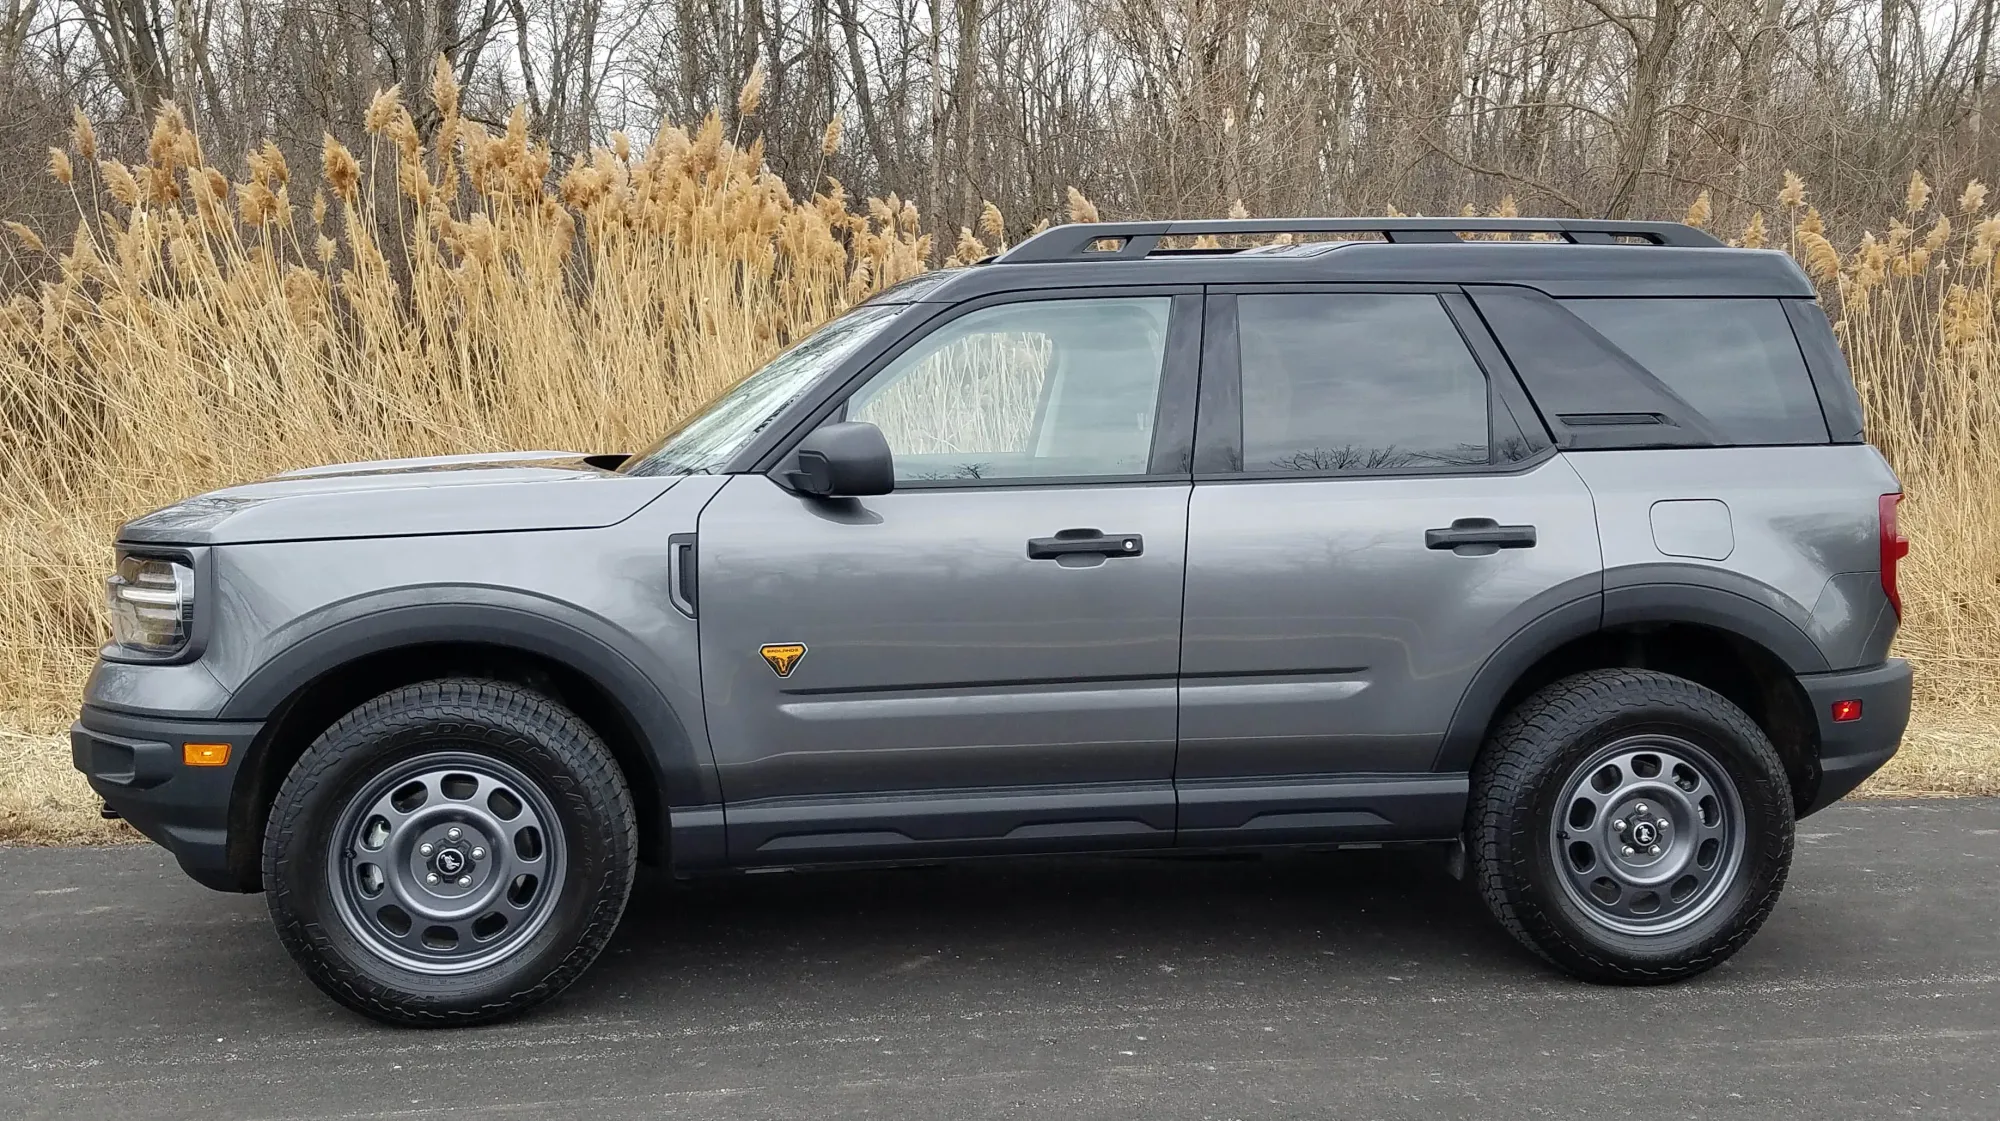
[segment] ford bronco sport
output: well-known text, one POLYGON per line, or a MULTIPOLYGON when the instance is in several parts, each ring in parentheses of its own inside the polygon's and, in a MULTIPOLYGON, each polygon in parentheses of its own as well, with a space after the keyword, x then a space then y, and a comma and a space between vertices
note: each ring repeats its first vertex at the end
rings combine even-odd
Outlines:
POLYGON ((1795 820, 1845 795, 1894 753, 1909 715, 1910 668, 1887 654, 1899 621, 1897 479, 1864 437, 1858 397, 1812 287, 1784 253, 1725 248, 1699 230, 1667 223, 1393 218, 1096 224, 1055 227, 976 267, 927 274, 880 294, 800 341, 648 450, 629 456, 551 452, 391 461, 304 470, 194 498, 124 525, 108 596, 113 628, 72 733, 74 760, 107 804, 214 889, 265 892, 280 939, 320 988, 368 1016, 412 1024, 463 1024, 507 1016, 560 992, 606 945, 641 862, 676 873, 1034 853, 1147 852, 1438 841, 1512 935, 1556 966, 1594 982, 1662 982, 1709 969, 1746 943, 1774 905, 1792 858, 1795 820))

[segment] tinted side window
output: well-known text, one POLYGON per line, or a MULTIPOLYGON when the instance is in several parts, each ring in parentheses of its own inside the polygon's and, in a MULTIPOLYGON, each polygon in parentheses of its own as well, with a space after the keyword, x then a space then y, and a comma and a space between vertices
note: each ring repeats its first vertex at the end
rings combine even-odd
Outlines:
POLYGON ((899 481, 960 481, 1065 477, 1139 476, 1147 471, 1163 367, 1171 299, 1165 296, 1031 301, 978 309, 947 323, 887 365, 849 399, 846 418, 880 426, 892 450, 899 481))
POLYGON ((1728 442, 1744 444, 1827 443, 1828 433, 1815 390, 1782 305, 1773 299, 1653 299, 1581 299, 1564 301, 1564 306, 1644 367, 1703 416, 1728 442))
POLYGON ((1276 294, 1240 296, 1237 300, 1242 386, 1244 472, 1365 472, 1483 465, 1490 461, 1487 381, 1440 302, 1431 295, 1276 294))

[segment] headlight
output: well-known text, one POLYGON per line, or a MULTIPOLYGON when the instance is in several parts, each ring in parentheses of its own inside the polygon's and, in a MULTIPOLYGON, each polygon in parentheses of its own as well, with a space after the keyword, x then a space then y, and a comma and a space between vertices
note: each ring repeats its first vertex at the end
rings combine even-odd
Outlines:
POLYGON ((114 644, 139 654, 151 656, 170 656, 187 646, 195 607, 193 570, 186 564, 162 558, 120 554, 114 574, 107 581, 108 604, 114 644))

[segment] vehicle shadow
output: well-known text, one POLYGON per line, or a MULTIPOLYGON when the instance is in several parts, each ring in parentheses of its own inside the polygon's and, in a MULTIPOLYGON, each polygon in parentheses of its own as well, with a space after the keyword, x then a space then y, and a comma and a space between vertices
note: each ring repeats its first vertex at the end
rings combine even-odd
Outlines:
POLYGON ((1271 971, 1363 974, 1429 972, 1515 976, 1547 974, 1489 918, 1472 889, 1447 875, 1439 849, 1427 847, 1312 854, 1292 853, 1205 858, 1134 857, 1007 860, 924 867, 741 875, 677 883, 660 878, 641 881, 611 949, 586 976, 586 989, 677 991, 674 999, 755 999, 757 988, 779 993, 804 984, 820 992, 852 985, 878 992, 883 982, 949 973, 972 984, 1026 985, 1198 969, 1210 977, 1271 971))

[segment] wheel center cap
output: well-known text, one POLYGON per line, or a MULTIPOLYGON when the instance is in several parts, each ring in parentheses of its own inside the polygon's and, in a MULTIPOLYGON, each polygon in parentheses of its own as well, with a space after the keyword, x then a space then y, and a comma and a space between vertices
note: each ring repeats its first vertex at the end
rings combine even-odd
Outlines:
POLYGON ((1631 832, 1632 843, 1638 847, 1648 847, 1658 842, 1658 831, 1656 826, 1650 822, 1641 821, 1634 825, 1631 832))
POLYGON ((447 878, 455 878, 462 873, 468 862, 467 856, 461 851, 455 848, 445 848, 438 851, 434 858, 434 864, 439 874, 447 878))

